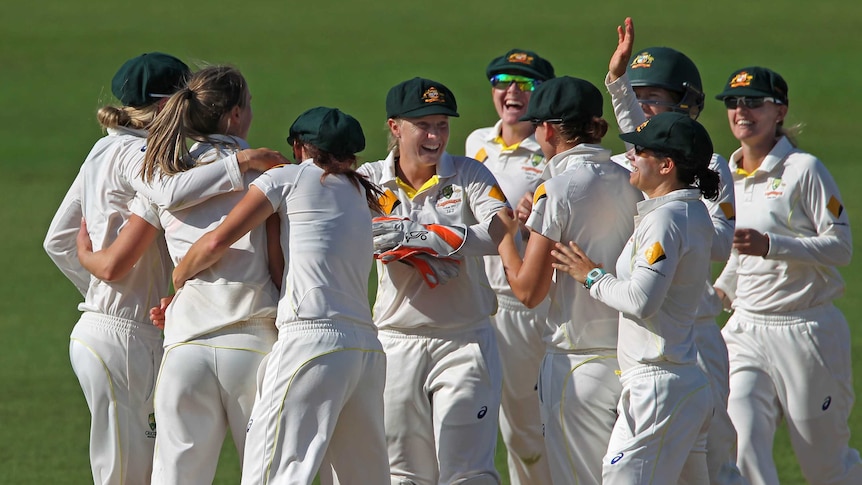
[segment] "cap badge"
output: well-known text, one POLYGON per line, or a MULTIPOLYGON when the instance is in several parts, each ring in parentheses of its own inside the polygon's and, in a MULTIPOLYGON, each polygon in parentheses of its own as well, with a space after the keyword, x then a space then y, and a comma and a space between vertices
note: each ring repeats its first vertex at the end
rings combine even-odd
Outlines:
POLYGON ((640 132, 646 127, 649 122, 649 120, 646 120, 636 128, 636 132, 640 132))
POLYGON ((729 84, 730 88, 742 87, 746 87, 750 85, 753 78, 753 76, 748 74, 746 71, 742 71, 732 78, 729 84))
POLYGON ((518 53, 513 53, 508 56, 508 62, 528 64, 529 65, 533 63, 534 57, 528 55, 528 54, 520 52, 516 52, 518 53))
POLYGON ((650 68, 653 61, 654 61, 654 57, 647 52, 641 52, 632 62, 631 67, 632 69, 641 68, 650 68))
POLYGON ((422 98, 425 103, 445 102, 443 95, 438 91, 436 87, 431 87, 423 93, 422 98))

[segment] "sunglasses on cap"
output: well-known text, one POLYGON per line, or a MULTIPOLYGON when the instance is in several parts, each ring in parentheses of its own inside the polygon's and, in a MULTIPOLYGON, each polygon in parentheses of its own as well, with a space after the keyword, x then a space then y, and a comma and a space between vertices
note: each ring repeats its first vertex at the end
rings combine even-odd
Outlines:
POLYGON ((564 122, 561 118, 554 118, 552 119, 534 119, 530 120, 530 123, 535 127, 536 127, 541 124, 546 122, 552 124, 559 124, 564 122))
POLYGON ((762 107, 767 102, 771 102, 779 105, 783 104, 782 101, 772 97, 725 97, 723 101, 727 109, 735 109, 738 107, 743 106, 750 109, 756 109, 762 107))
POLYGON ((508 74, 496 74, 490 78, 490 83, 495 89, 504 90, 508 89, 511 84, 515 83, 519 90, 526 92, 533 92, 543 81, 523 76, 508 74))

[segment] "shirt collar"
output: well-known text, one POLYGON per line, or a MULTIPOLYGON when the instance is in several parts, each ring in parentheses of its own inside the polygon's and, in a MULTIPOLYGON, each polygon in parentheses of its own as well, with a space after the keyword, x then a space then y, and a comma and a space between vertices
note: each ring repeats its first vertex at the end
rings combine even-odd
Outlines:
POLYGON ((655 198, 648 199, 638 202, 637 207, 639 218, 644 216, 661 206, 667 203, 678 200, 700 200, 701 194, 700 190, 696 188, 687 188, 675 190, 665 195, 655 198))
POLYGON ((146 138, 148 135, 148 131, 143 129, 136 129, 125 127, 119 126, 117 127, 107 128, 107 133, 110 135, 129 135, 142 138, 146 138))
MULTIPOLYGON (((770 151, 756 171, 770 172, 780 165, 783 160, 795 149, 790 141, 786 136, 782 136, 770 151)), ((737 148, 730 157, 729 165, 732 173, 741 176, 749 176, 752 174, 746 174, 742 169, 739 163, 742 157, 742 148, 737 148)))
POLYGON ((580 144, 563 152, 558 153, 549 160, 541 177, 545 180, 562 173, 578 163, 588 162, 595 163, 602 163, 611 161, 611 151, 597 144, 580 144))
MULTIPOLYGON (((397 187, 396 178, 396 160, 394 151, 390 151, 386 158, 383 160, 382 177, 381 175, 380 185, 387 186, 391 188, 397 187)), ((444 152, 436 167, 436 175, 440 180, 452 177, 456 174, 454 159, 448 152, 444 152)))

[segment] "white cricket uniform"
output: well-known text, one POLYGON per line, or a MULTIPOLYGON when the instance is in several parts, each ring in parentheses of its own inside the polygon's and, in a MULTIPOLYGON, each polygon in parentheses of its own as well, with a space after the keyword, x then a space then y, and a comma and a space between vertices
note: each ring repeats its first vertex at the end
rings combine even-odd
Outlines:
POLYGON ((753 228, 769 236, 769 250, 765 257, 734 253, 715 285, 732 299, 734 313, 722 331, 730 353, 730 415, 739 434, 738 462, 743 473, 753 485, 779 484, 772 453, 775 429, 783 416, 787 420, 792 444, 805 479, 812 484, 862 484, 862 463, 858 452, 848 446, 850 432, 847 421, 854 404, 849 329, 846 320, 832 302, 844 293, 844 282, 835 266, 848 264, 852 254, 851 230, 838 188, 825 166, 815 157, 792 146, 789 140, 782 137, 752 175, 740 171, 741 148, 732 155, 729 163, 734 174, 738 212, 737 228, 753 228))
MULTIPOLYGON (((501 434, 507 450, 508 471, 512 485, 525 485, 537 483, 550 483, 551 477, 547 461, 537 389, 538 374, 545 351, 543 340, 545 334, 552 331, 547 322, 548 299, 531 310, 522 304, 514 295, 507 281, 499 255, 484 256, 486 276, 497 297, 498 310, 490 319, 495 330, 501 358, 503 377, 502 396, 499 423, 501 434)), ((473 131, 466 139, 466 155, 483 163, 494 175, 510 206, 515 207, 525 194, 533 193, 542 180, 541 175, 547 162, 533 134, 513 146, 506 146, 501 137, 502 121, 498 121, 494 126, 473 131)))
MULTIPOLYGON (((546 354, 542 363, 539 388, 541 413, 553 484, 578 484, 601 484, 602 463, 616 418, 616 411, 621 389, 617 372, 616 346, 619 315, 617 311, 590 297, 583 285, 567 275, 557 275, 551 288, 548 321, 555 331, 545 335, 546 354)), ((557 175, 540 185, 535 194, 533 209, 526 226, 553 241, 565 243, 573 240, 596 262, 608 268, 613 265, 633 231, 637 203, 643 199, 641 192, 629 184, 629 172, 610 161, 610 150, 594 144, 582 144, 554 156, 548 163, 557 175)))
MULTIPOLYGON (((698 350, 698 364, 709 379, 714 403, 714 412, 707 441, 707 461, 711 485, 741 485, 745 483, 736 464, 736 431, 727 412, 729 389, 729 369, 727 348, 715 319, 722 310, 722 303, 715 293, 710 278, 704 282, 705 290, 698 308, 693 337, 698 350)), ((735 225, 735 205, 733 179, 727 160, 714 152, 709 167, 720 175, 719 195, 716 200, 702 199, 709 212, 714 229, 711 251, 711 261, 724 264, 730 255, 735 225)), ((646 119, 626 73, 625 74, 611 83, 606 75, 605 84, 611 96, 615 115, 621 132, 632 132, 646 119)), ((631 171, 631 164, 622 153, 613 159, 631 171)))
MULTIPOLYGON (((150 189, 137 175, 143 162, 147 131, 122 128, 108 128, 108 134, 95 144, 53 218, 44 242, 44 247, 49 256, 82 294, 84 301, 78 307, 83 313, 70 338, 70 358, 91 412, 90 459, 94 482, 102 484, 150 483, 153 449, 156 433, 153 409, 153 389, 163 350, 161 332, 149 322, 148 312, 168 291, 171 267, 166 247, 162 238, 148 250, 124 278, 114 282, 104 282, 94 278, 80 265, 77 256, 76 238, 82 217, 86 218, 94 250, 99 250, 113 242, 130 215, 128 206, 138 188, 150 189)), ((231 161, 215 164, 206 173, 213 176, 206 178, 177 177, 159 200, 165 206, 188 204, 211 195, 218 190, 234 190, 239 170, 234 156, 231 161)))
MULTIPOLYGON (((261 362, 276 340, 275 320, 278 291, 271 280, 268 263, 265 226, 259 226, 235 242, 220 260, 188 281, 176 294, 166 311, 164 353, 158 376, 155 394, 155 414, 161 430, 156 439, 153 482, 160 484, 212 484, 226 432, 230 430, 241 461, 245 442, 245 433, 256 391, 255 376, 261 362)), ((170 254, 175 264, 183 258, 193 243, 220 224, 246 192, 230 192, 210 198, 205 203, 175 210, 161 210, 148 199, 139 196, 132 204, 133 212, 164 232, 170 254)), ((221 135, 209 135, 218 145, 199 143, 192 147, 191 156, 200 167, 218 160, 239 149, 249 148, 243 139, 221 135)), ((249 171, 244 178, 247 184, 258 175, 249 171)))
POLYGON ((378 290, 373 314, 387 357, 387 378, 384 398, 386 410, 386 430, 393 485, 407 482, 419 485, 459 482, 469 478, 500 481, 494 463, 502 380, 502 372, 495 335, 488 317, 496 311, 496 298, 486 279, 481 256, 496 253, 497 247, 488 234, 489 223, 497 212, 506 206, 505 197, 488 169, 473 159, 444 154, 438 163, 436 175, 411 198, 396 178, 394 153, 390 153, 387 159, 363 165, 358 169, 385 192, 382 199, 386 215, 406 217, 418 223, 463 224, 468 226, 468 234, 458 254, 462 256, 459 276, 431 290, 414 269, 403 263, 378 264, 378 290))
POLYGON ((373 254, 371 214, 362 189, 357 187, 345 176, 331 174, 320 180, 324 171, 309 159, 298 165, 286 165, 269 170, 252 184, 264 193, 281 219, 281 243, 287 264, 277 316, 278 340, 266 361, 261 384, 248 427, 242 481, 244 485, 270 483, 311 484, 322 463, 330 463, 343 484, 385 484, 389 479, 383 412, 383 392, 387 361, 372 320, 368 299, 368 282, 373 254))
POLYGON ((709 254, 713 232, 711 221, 697 189, 680 189, 663 196, 639 202, 634 232, 616 263, 616 277, 609 274, 602 276, 591 288, 590 295, 619 311, 618 357, 621 370, 622 393, 618 408, 618 416, 603 463, 603 483, 607 485, 707 483, 706 440, 712 408, 712 399, 708 381, 697 365, 697 351, 693 338, 694 320, 703 289, 710 272, 709 254))

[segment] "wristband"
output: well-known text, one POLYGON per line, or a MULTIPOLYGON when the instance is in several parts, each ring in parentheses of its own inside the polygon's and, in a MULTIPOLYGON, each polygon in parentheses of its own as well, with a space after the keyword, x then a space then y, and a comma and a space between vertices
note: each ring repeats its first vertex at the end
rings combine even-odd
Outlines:
POLYGON ((584 283, 584 287, 589 290, 595 283, 601 277, 606 274, 606 271, 601 268, 594 268, 588 272, 584 283))

